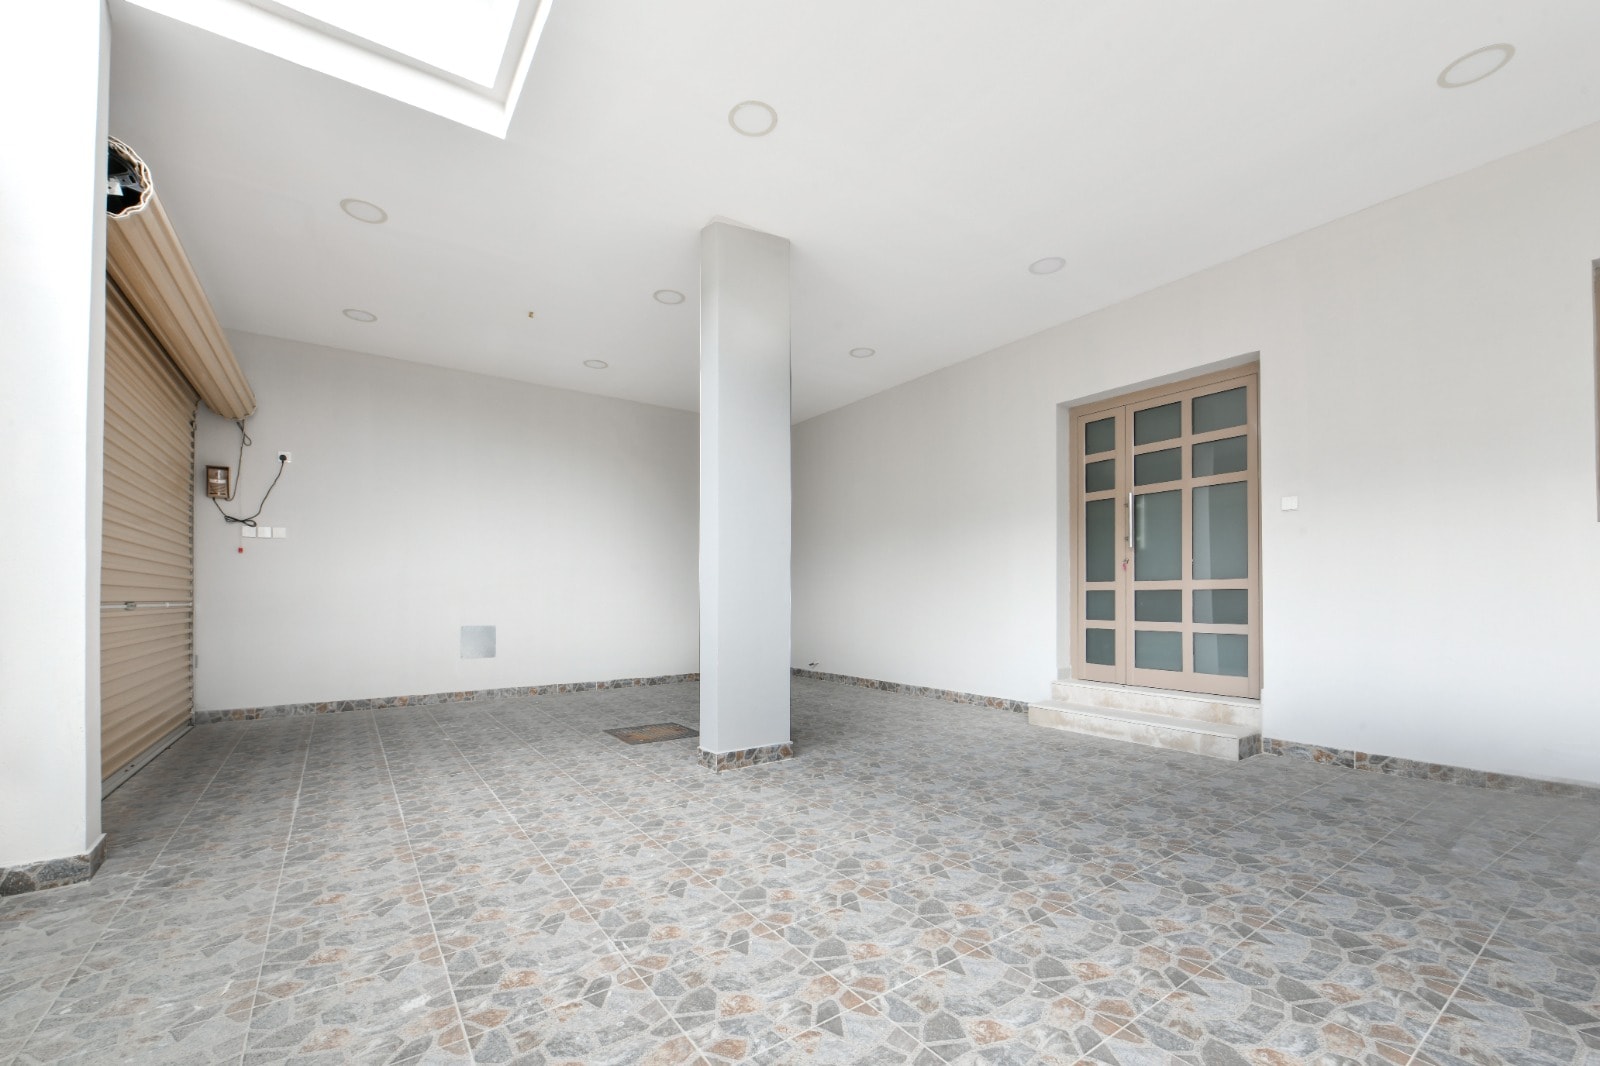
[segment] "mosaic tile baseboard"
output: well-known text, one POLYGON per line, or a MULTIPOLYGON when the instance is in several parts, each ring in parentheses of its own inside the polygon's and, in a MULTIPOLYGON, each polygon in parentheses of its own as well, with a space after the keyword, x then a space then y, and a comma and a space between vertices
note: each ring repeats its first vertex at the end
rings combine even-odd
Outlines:
POLYGON ((720 753, 710 752, 702 749, 698 752, 701 765, 718 772, 789 759, 795 757, 795 744, 791 742, 720 753))
POLYGON ((99 868, 104 859, 106 838, 103 833, 92 849, 85 854, 9 867, 0 867, 0 896, 14 895, 60 887, 89 880, 99 868))
POLYGON ((698 672, 648 677, 497 688, 491 689, 266 706, 220 710, 196 711, 193 719, 196 724, 304 716, 408 706, 426 706, 558 694, 607 689, 628 688, 699 681, 698 672))
POLYGON ((1552 781, 1423 762, 1409 759, 1301 743, 1275 738, 1265 738, 1261 741, 1263 753, 1337 765, 1351 769, 1384 773, 1403 777, 1438 781, 1478 788, 1574 798, 1600 802, 1600 787, 1552 781))
POLYGON ((1027 701, 1009 699, 854 676, 831 673, 803 668, 791 668, 792 675, 813 679, 834 682, 883 691, 936 699, 951 703, 975 705, 1027 714, 1029 705, 1027 701))

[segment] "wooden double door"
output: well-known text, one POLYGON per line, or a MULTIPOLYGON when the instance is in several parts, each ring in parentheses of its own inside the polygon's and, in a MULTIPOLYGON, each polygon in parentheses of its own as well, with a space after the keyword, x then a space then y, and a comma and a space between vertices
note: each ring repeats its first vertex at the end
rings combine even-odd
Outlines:
POLYGON ((1258 371, 1252 365, 1071 410, 1072 541, 1074 614, 1073 673, 1075 678, 1231 696, 1258 697, 1261 688, 1258 371))

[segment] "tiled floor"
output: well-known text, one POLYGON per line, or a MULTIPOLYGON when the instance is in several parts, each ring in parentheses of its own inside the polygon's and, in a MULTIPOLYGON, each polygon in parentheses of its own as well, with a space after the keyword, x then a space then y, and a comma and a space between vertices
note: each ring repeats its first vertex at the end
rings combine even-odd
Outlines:
POLYGON ((1031 728, 1015 714, 804 680, 795 682, 798 760, 715 775, 695 764, 693 740, 629 747, 600 730, 669 720, 697 726, 694 684, 200 727, 111 798, 105 809, 111 851, 101 874, 84 886, 0 900, 0 1062, 970 1063, 1595 1063, 1600 1051, 1600 805, 1382 777, 1268 756, 1232 765, 1031 728))

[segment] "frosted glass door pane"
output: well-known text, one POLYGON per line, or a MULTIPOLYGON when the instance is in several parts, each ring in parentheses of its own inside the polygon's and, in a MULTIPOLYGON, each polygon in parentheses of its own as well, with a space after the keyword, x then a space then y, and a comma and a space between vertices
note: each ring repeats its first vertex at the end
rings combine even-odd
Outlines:
POLYGON ((1182 622, 1183 592, 1176 590, 1141 590, 1135 592, 1135 621, 1156 622, 1182 622))
POLYGON ((1248 676, 1248 644, 1246 635, 1198 633, 1194 635, 1194 672, 1199 673, 1230 676, 1248 676))
POLYGON ((1181 435, 1182 402, 1174 402, 1162 406, 1134 412, 1134 444, 1139 445, 1177 438, 1181 435))
POLYGON ((1085 427, 1085 454, 1090 455, 1113 451, 1116 445, 1115 418, 1111 417, 1087 423, 1085 427))
POLYGON ((1134 484, 1140 486, 1178 480, 1181 476, 1181 463, 1182 449, 1175 448, 1138 454, 1134 458, 1134 484))
POLYGON ((1182 636, 1181 632, 1158 631, 1135 631, 1134 666, 1140 669, 1179 671, 1183 670, 1182 657, 1182 636))
POLYGON ((1086 629, 1085 634, 1085 658, 1088 663, 1099 665, 1115 665, 1115 631, 1110 629, 1086 629))
POLYGON ((1243 471, 1247 465, 1247 437, 1240 436, 1194 445, 1193 450, 1193 464, 1192 477, 1201 477, 1243 471))
POLYGON ((1135 580, 1177 580, 1182 578, 1182 493, 1178 489, 1134 496, 1134 512, 1135 580))
POLYGON ((1194 607, 1193 622, 1209 624, 1234 624, 1243 625, 1248 623, 1248 592, 1244 589, 1217 589, 1213 590, 1197 590, 1193 593, 1194 607))
POLYGON ((1194 578, 1199 579, 1243 579, 1248 577, 1247 502, 1247 485, 1241 482, 1197 488, 1193 491, 1193 528, 1194 578))
POLYGON ((1247 420, 1246 388, 1242 386, 1236 388, 1195 398, 1192 402, 1192 433, 1199 434, 1245 424, 1247 420))
POLYGON ((1086 554, 1085 579, 1090 582, 1110 582, 1116 579, 1116 511, 1117 501, 1113 499, 1101 499, 1086 503, 1084 508, 1085 518, 1085 550, 1086 554))
POLYGON ((1085 468, 1085 479, 1084 490, 1088 493, 1115 490, 1115 458, 1088 463, 1085 468))
POLYGON ((1116 615, 1115 611, 1116 593, 1112 590, 1091 590, 1086 592, 1085 618, 1089 620, 1115 620, 1116 615))

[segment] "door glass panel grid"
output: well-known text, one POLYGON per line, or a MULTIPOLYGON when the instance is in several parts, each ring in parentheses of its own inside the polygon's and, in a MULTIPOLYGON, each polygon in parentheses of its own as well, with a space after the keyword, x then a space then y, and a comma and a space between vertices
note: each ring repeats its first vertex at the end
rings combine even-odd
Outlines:
POLYGON ((1079 534, 1073 562, 1080 568, 1076 639, 1081 675, 1090 680, 1115 681, 1121 666, 1119 659, 1124 640, 1121 631, 1123 610, 1117 592, 1126 535, 1121 490, 1128 459, 1121 442, 1125 417, 1116 410, 1074 420, 1072 441, 1076 478, 1075 519, 1079 534))
POLYGON ((1095 413, 1101 419, 1120 412, 1117 481, 1126 568, 1117 572, 1115 620, 1093 620, 1078 614, 1079 649, 1083 648, 1084 624, 1115 625, 1117 657, 1125 661, 1103 668, 1117 682, 1232 695, 1256 695, 1259 689, 1259 556, 1255 374, 1247 373, 1095 413), (1206 504, 1200 525, 1212 572, 1244 572, 1244 578, 1198 578, 1195 573, 1194 489, 1223 489, 1200 494, 1206 504), (1145 596, 1145 610, 1136 609, 1137 595, 1175 590, 1180 592, 1177 612, 1168 598, 1145 596), (1180 542, 1178 573, 1169 578, 1172 540, 1180 542), (1241 511, 1246 541, 1244 566, 1237 565, 1241 511), (1139 517, 1145 520, 1142 542, 1145 566, 1139 568, 1139 517), (1202 613, 1193 593, 1215 593, 1202 613), (1182 501, 1174 508, 1171 497, 1141 498, 1176 490, 1182 501), (1242 508, 1235 489, 1224 487, 1242 484, 1246 493, 1242 508), (1173 477, 1171 453, 1176 450, 1178 472, 1173 477), (1206 398, 1224 392, 1232 394, 1221 401, 1206 398), (1229 549, 1220 560, 1215 553, 1220 545, 1229 549), (1193 414, 1198 399, 1203 418, 1193 414), (1150 524, 1161 518, 1162 529, 1150 524))

